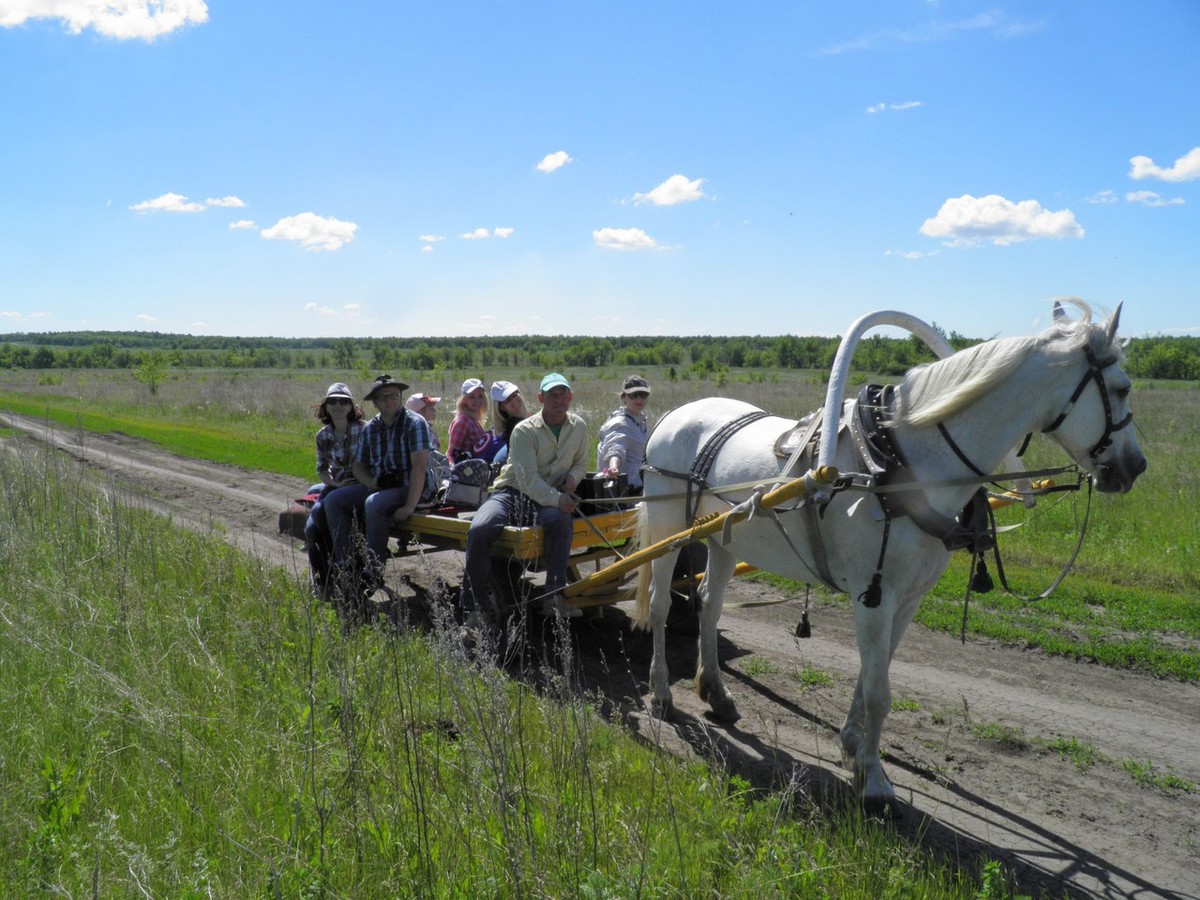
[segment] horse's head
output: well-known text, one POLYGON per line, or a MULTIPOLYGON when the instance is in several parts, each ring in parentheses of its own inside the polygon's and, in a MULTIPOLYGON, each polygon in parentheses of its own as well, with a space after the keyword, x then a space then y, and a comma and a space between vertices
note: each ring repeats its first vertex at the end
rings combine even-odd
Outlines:
MULTIPOLYGON (((1120 304, 1105 324, 1092 324, 1086 320, 1068 327, 1081 329, 1084 339, 1077 363, 1068 369, 1080 378, 1066 403, 1053 421, 1044 429, 1090 476, 1094 487, 1101 492, 1128 492, 1135 480, 1148 466, 1137 440, 1128 403, 1133 383, 1120 367, 1123 352, 1115 337, 1121 310, 1120 304)), ((1055 304, 1056 322, 1065 316, 1060 305, 1055 304)))

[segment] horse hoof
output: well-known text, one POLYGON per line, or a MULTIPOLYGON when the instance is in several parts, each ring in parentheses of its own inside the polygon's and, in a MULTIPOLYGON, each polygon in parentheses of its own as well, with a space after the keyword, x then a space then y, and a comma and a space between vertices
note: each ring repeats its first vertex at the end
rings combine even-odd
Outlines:
POLYGON ((861 806, 866 816, 888 819, 895 821, 903 818, 903 814, 893 797, 873 797, 861 797, 861 806))
POLYGON ((669 697, 662 699, 655 697, 651 699, 649 706, 649 711, 652 717, 665 721, 669 721, 674 718, 675 712, 673 703, 669 697))
POLYGON ((734 701, 726 697, 711 699, 708 716, 712 721, 727 725, 731 725, 739 720, 741 716, 734 701))

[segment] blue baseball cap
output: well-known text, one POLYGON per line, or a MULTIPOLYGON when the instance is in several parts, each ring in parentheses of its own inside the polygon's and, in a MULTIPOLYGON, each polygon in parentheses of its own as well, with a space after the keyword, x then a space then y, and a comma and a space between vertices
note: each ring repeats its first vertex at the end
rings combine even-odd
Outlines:
POLYGON ((570 385, 566 378, 562 374, 555 372, 551 372, 544 377, 540 384, 539 392, 544 393, 556 387, 565 387, 568 391, 571 390, 570 385))

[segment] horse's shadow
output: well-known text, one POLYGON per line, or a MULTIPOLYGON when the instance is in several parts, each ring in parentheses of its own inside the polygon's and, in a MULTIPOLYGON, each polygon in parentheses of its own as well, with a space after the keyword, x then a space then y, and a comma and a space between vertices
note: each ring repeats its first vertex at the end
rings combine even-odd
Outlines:
MULTIPOLYGON (((901 796, 922 794, 920 786, 902 790, 886 810, 868 815, 860 809, 840 760, 810 757, 735 724, 724 724, 675 708, 667 721, 650 716, 644 703, 651 647, 649 633, 633 630, 632 621, 620 607, 601 607, 570 623, 523 614, 510 619, 506 641, 490 658, 510 676, 538 690, 561 691, 564 682, 641 741, 668 750, 682 747, 759 790, 798 797, 831 814, 856 814, 925 851, 958 864, 998 860, 1003 862, 1020 894, 1089 897, 1092 893, 1070 882, 1081 874, 1100 884, 1118 879, 1137 886, 1142 897, 1173 896, 1135 873, 1121 869, 1012 810, 1000 806, 956 783, 938 783, 938 804, 987 823, 988 833, 1020 835, 1022 843, 1036 851, 1011 852, 927 813, 901 796)), ((444 584, 429 589, 403 578, 403 590, 393 592, 386 618, 398 627, 432 631, 445 621, 446 591, 444 584)), ((840 727, 750 675, 729 668, 727 663, 749 653, 720 634, 719 651, 724 676, 739 683, 739 691, 751 691, 827 735, 833 747, 840 727)), ((667 631, 668 669, 674 673, 694 673, 698 653, 694 636, 667 631)), ((887 765, 906 771, 932 787, 938 775, 910 761, 889 757, 887 765)), ((690 675, 677 675, 672 682, 690 681, 690 675)))

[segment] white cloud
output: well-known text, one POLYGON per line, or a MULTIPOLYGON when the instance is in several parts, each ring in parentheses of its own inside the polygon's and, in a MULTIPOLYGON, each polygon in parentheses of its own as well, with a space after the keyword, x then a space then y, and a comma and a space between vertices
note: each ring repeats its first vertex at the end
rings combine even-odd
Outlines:
POLYGON ((654 239, 638 228, 629 228, 623 229, 606 227, 593 232, 593 237, 597 245, 602 248, 620 250, 646 250, 661 249, 654 239))
POLYGON ((353 303, 344 304, 340 309, 311 301, 304 305, 305 312, 312 313, 321 316, 338 316, 344 318, 359 318, 361 313, 361 304, 353 303))
POLYGON ((102 35, 122 40, 139 39, 149 41, 191 24, 202 24, 209 18, 205 0, 4 0, 0 5, 0 27, 19 26, 31 19, 59 19, 71 34, 78 34, 89 27, 102 35))
POLYGON ((493 236, 503 239, 510 237, 514 233, 515 229, 511 227, 498 227, 493 229, 493 236))
POLYGON ((546 155, 536 166, 537 170, 546 173, 551 173, 574 161, 572 157, 565 151, 560 150, 546 155))
POLYGON ((309 250, 335 251, 353 240, 358 227, 355 223, 319 216, 311 212, 305 212, 292 216, 282 218, 273 226, 260 232, 264 238, 297 241, 309 250))
POLYGON ((1200 147, 1196 147, 1175 161, 1171 168, 1165 169, 1156 165, 1149 156, 1135 156, 1130 159, 1131 167, 1129 177, 1138 180, 1150 178, 1171 182, 1182 182, 1200 179, 1200 147))
POLYGON ((174 193, 167 193, 155 198, 130 206, 131 210, 139 212, 157 211, 176 212, 202 212, 206 207, 202 204, 188 201, 188 197, 174 193))
POLYGON ((1165 199, 1155 192, 1147 190, 1142 191, 1130 192, 1125 195, 1125 199, 1130 202, 1139 203, 1148 207, 1160 207, 1182 205, 1186 202, 1181 198, 1165 199))
POLYGON ((147 324, 157 324, 159 320, 155 316, 148 314, 137 314, 134 319, 147 324))
POLYGON ((700 199, 706 196, 701 189, 704 179, 689 180, 683 175, 675 174, 646 194, 636 193, 632 199, 635 204, 650 202, 657 206, 671 206, 700 199))
POLYGON ((1105 189, 1087 198, 1083 201, 1092 204, 1099 204, 1103 205, 1119 203, 1121 198, 1115 191, 1105 189))
POLYGON ((929 237, 942 238, 947 246, 969 246, 983 243, 1004 246, 1035 239, 1083 238, 1084 231, 1070 210, 1054 212, 1042 208, 1036 200, 1026 200, 1015 203, 995 194, 978 198, 968 195, 946 200, 936 216, 923 222, 919 232, 929 237))
POLYGON ((242 220, 238 220, 229 224, 229 229, 234 230, 246 230, 255 228, 255 224, 254 220, 244 219, 242 220))
POLYGON ((242 200, 234 195, 218 199, 210 198, 205 201, 205 205, 209 207, 234 208, 244 208, 247 204, 242 200))
POLYGON ((969 18, 950 21, 935 20, 910 28, 876 32, 818 51, 817 56, 828 56, 860 51, 871 51, 894 44, 918 44, 953 40, 964 34, 983 32, 997 38, 1013 38, 1040 29, 1043 23, 1033 20, 1012 20, 999 11, 987 11, 969 18))
POLYGON ((418 236, 418 240, 424 243, 431 244, 445 240, 445 235, 429 234, 428 234, 418 236))
POLYGON ((460 234, 460 238, 467 240, 479 240, 489 238, 489 232, 487 228, 479 227, 470 232, 465 232, 460 234))
POLYGON ((884 256, 896 256, 908 260, 916 260, 939 255, 941 250, 929 251, 910 251, 886 250, 884 256))
POLYGON ((886 104, 882 102, 873 105, 866 108, 865 112, 868 114, 875 114, 886 110, 903 111, 920 107, 925 104, 921 101, 904 101, 906 102, 886 104))

